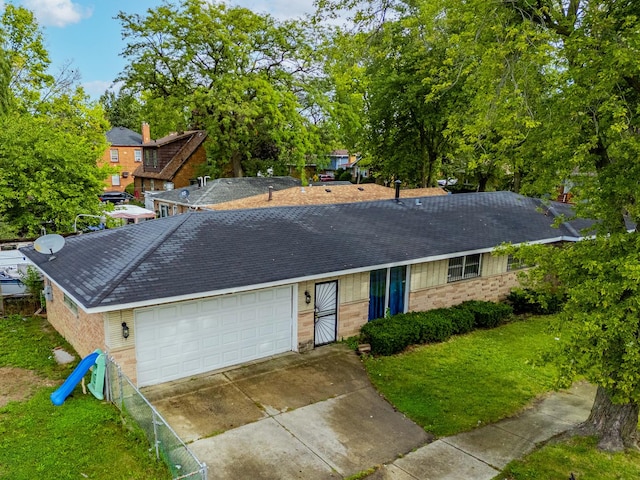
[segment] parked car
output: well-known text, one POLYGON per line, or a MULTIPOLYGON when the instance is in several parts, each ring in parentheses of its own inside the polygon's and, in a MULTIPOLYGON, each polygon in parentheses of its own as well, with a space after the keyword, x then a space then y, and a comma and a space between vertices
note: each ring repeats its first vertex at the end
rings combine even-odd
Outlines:
POLYGON ((321 174, 320 176, 319 174, 319 179, 321 182, 334 181, 334 177, 332 175, 326 174, 321 174))
POLYGON ((449 178, 445 179, 441 179, 437 180, 438 185, 442 187, 445 187, 449 185, 456 185, 458 181, 456 178, 449 178))
POLYGON ((104 192, 98 196, 101 202, 108 202, 116 204, 119 204, 128 202, 134 198, 131 194, 125 192, 113 191, 108 192, 104 192))

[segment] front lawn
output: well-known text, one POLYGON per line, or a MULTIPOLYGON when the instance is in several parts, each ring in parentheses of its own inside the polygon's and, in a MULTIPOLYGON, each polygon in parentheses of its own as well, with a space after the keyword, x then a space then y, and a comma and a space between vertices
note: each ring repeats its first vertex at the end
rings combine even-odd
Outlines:
POLYGON ((597 441, 593 438, 581 438, 575 437, 565 442, 549 444, 527 456, 525 459, 512 462, 506 467, 501 475, 495 478, 513 480, 567 480, 572 472, 576 479, 621 480, 626 479, 630 480, 640 478, 640 453, 636 451, 630 451, 623 453, 606 453, 596 449, 597 441))
POLYGON ((448 436, 511 416, 527 405, 537 396, 552 389, 556 372, 554 366, 542 364, 541 356, 549 351, 554 341, 553 336, 549 331, 550 317, 535 317, 522 321, 516 321, 491 330, 478 330, 466 335, 453 337, 446 342, 415 347, 399 355, 365 359, 365 365, 373 384, 393 405, 426 430, 438 436, 448 436))
POLYGON ((108 402, 98 400, 90 394, 84 395, 79 385, 61 407, 52 406, 49 396, 62 380, 68 376, 79 360, 68 366, 56 365, 51 349, 62 345, 70 353, 75 353, 43 318, 0 317, 0 372, 0 393, 9 392, 8 403, 0 401, 0 478, 22 479, 45 478, 68 479, 159 479, 171 477, 163 463, 156 461, 152 450, 141 432, 134 427, 124 426, 117 408, 108 402))

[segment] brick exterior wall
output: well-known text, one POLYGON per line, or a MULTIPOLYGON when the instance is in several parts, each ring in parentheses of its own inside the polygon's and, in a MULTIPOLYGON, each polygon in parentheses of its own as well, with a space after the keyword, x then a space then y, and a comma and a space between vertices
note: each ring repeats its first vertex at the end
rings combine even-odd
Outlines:
POLYGON ((338 339, 339 341, 352 336, 358 335, 362 326, 368 322, 369 299, 361 301, 343 304, 339 306, 338 339))
POLYGON ((112 185, 111 174, 105 181, 105 190, 112 191, 125 191, 126 186, 134 182, 133 172, 142 162, 135 162, 135 150, 143 151, 141 147, 132 147, 110 146, 103 155, 97 165, 102 166, 106 165, 118 168, 120 175, 120 185, 118 186, 112 185), (118 150, 119 162, 111 162, 111 150, 118 150), (122 172, 129 172, 126 178, 122 176, 122 172))
POLYGON ((519 283, 515 272, 505 273, 505 274, 481 277, 449 283, 429 288, 411 291, 409 297, 409 311, 421 311, 452 306, 468 300, 500 301, 505 299, 512 288, 517 287, 519 283))
POLYGON ((77 315, 68 308, 64 303, 62 291, 54 285, 52 285, 53 301, 47 301, 47 318, 50 323, 73 347, 80 356, 84 357, 99 348, 106 352, 104 318, 104 314, 86 314, 79 307, 77 315))

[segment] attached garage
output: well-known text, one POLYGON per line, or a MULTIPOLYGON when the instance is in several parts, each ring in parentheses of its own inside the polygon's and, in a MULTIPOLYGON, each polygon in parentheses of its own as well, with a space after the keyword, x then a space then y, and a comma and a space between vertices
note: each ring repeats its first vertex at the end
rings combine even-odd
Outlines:
POLYGON ((293 350, 294 338, 293 292, 291 285, 236 294, 139 309, 135 310, 135 325, 137 376, 139 386, 151 385, 173 380, 293 350))

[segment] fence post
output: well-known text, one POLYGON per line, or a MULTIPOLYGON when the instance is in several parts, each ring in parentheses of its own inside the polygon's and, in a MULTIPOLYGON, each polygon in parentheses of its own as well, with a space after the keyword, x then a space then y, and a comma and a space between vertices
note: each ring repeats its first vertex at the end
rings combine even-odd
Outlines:
POLYGON ((160 459, 159 452, 159 441, 158 437, 157 426, 158 422, 156 418, 156 414, 155 409, 152 409, 152 419, 154 438, 154 442, 156 454, 157 459, 160 459))
POLYGON ((124 402, 123 385, 122 372, 120 367, 118 364, 117 373, 118 371, 119 386, 120 406, 120 410, 123 411, 124 409, 124 402))

